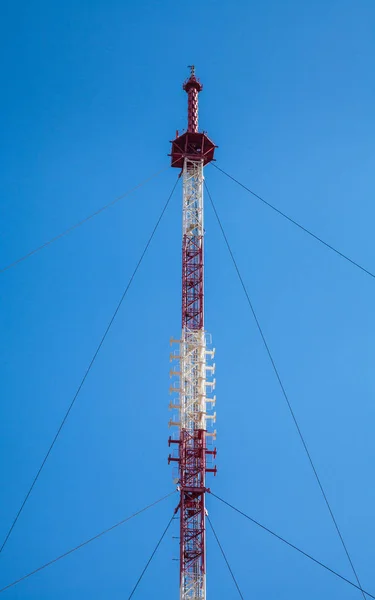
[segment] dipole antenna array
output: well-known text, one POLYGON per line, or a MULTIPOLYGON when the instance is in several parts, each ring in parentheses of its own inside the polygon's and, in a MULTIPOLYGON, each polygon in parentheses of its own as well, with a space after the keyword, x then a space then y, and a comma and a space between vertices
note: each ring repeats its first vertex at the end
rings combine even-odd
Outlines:
POLYGON ((216 399, 213 393, 215 386, 213 361, 215 350, 211 349, 211 340, 204 327, 204 232, 203 171, 205 166, 214 159, 215 145, 204 132, 198 132, 198 96, 203 87, 195 73, 195 67, 191 66, 191 74, 182 87, 188 95, 188 129, 172 141, 171 161, 172 167, 181 169, 183 185, 182 206, 183 221, 182 242, 182 327, 181 338, 177 340, 172 339, 171 344, 177 344, 178 348, 171 353, 171 361, 176 363, 170 374, 173 382, 169 391, 174 395, 169 407, 175 412, 168 425, 178 428, 178 436, 168 438, 174 449, 168 460, 178 465, 178 481, 180 496, 179 506, 180 514, 180 600, 206 600, 206 517, 205 500, 207 471, 216 474, 216 466, 212 466, 212 459, 216 458, 216 449, 211 445, 217 434, 213 427, 217 415, 213 411, 216 399))

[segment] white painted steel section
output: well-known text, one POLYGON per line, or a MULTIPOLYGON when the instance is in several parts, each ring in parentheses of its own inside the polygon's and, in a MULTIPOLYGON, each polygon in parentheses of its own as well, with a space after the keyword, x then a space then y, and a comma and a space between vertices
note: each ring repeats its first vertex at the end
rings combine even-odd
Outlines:
POLYGON ((185 157, 183 172, 183 235, 204 236, 203 221, 203 160, 199 161, 191 161, 185 157))
POLYGON ((206 410, 206 374, 205 335, 203 330, 198 331, 183 331, 180 347, 180 354, 181 358, 180 363, 181 378, 180 383, 180 415, 181 427, 191 432, 197 429, 206 429, 206 420, 205 416, 206 410))
POLYGON ((206 436, 215 437, 215 432, 211 431, 211 425, 215 422, 216 414, 213 410, 216 403, 216 396, 212 394, 215 387, 215 380, 211 380, 215 371, 215 364, 206 364, 213 359, 213 351, 207 349, 207 341, 208 335, 202 330, 195 331, 182 330, 181 340, 171 340, 171 344, 179 344, 179 350, 170 355, 171 361, 179 361, 179 366, 170 370, 170 377, 175 380, 168 390, 173 397, 169 405, 169 409, 177 411, 169 422, 169 426, 178 426, 192 432, 196 429, 203 429, 207 431, 206 436))

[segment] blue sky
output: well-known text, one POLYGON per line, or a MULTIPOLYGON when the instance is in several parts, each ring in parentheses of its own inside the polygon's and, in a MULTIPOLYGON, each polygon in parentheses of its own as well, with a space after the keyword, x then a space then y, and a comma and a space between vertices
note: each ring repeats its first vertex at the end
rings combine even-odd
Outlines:
MULTIPOLYGON (((218 144, 217 164, 331 243, 374 272, 374 89, 373 73, 375 4, 370 0, 225 2, 211 0, 192 6, 174 2, 95 0, 55 2, 2 2, 0 24, 2 88, 0 99, 1 267, 54 236, 168 164, 169 141, 186 123, 186 98, 180 86, 188 73, 186 66, 194 62, 205 87, 200 97, 200 124, 218 144)), ((375 403, 374 352, 374 281, 277 216, 210 166, 205 174, 237 260, 312 455, 364 587, 374 593, 375 487, 373 483, 375 403)), ((1 587, 172 490, 172 469, 168 465, 169 339, 180 332, 180 260, 181 192, 179 188, 49 460, 0 559, 1 587)), ((1 379, 2 394, 0 426, 1 485, 0 534, 4 536, 70 402, 178 174, 168 168, 153 181, 74 232, 0 276, 1 379)), ((214 491, 348 577, 352 575, 271 368, 211 210, 206 206, 206 326, 216 346, 218 476, 209 483, 214 491)), ((3 594, 10 599, 127 598, 178 500, 174 497, 105 537, 3 594)), ((360 594, 258 530, 210 497, 208 510, 246 598, 359 598, 360 594)), ((177 527, 174 523, 135 597, 178 598, 177 527)), ((208 532, 208 597, 236 598, 236 591, 212 537, 208 532)))

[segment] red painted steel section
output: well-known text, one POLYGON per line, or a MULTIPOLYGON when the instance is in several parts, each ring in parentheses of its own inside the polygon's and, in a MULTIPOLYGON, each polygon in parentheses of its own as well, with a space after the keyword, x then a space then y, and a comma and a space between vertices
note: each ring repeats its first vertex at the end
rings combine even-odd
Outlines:
POLYGON ((194 133, 198 132, 198 94, 202 91, 203 87, 199 80, 195 77, 195 71, 194 67, 191 67, 191 74, 189 79, 184 83, 183 88, 188 94, 188 132, 194 133))
POLYGON ((206 570, 205 559, 205 494, 207 490, 205 483, 205 472, 216 472, 216 468, 210 469, 206 467, 206 454, 216 454, 216 451, 208 451, 206 447, 205 430, 198 429, 192 432, 182 429, 180 433, 180 440, 169 439, 169 444, 179 444, 179 458, 169 457, 169 462, 179 462, 181 495, 180 496, 180 576, 182 585, 184 578, 195 574, 204 575, 206 570))
POLYGON ((188 124, 187 131, 181 135, 176 131, 176 139, 172 141, 171 166, 178 168, 183 168, 184 158, 203 158, 203 164, 205 165, 214 160, 215 145, 204 132, 198 132, 198 94, 202 91, 203 87, 199 80, 195 77, 195 67, 191 67, 191 74, 189 79, 184 82, 183 89, 188 93, 188 124))
POLYGON ((180 570, 181 584, 183 584, 183 578, 192 574, 205 575, 205 569, 205 451, 205 433, 202 429, 196 431, 192 434, 182 429, 180 436, 180 458, 181 488, 180 511, 180 570))
POLYGON ((182 169, 183 167, 185 157, 193 160, 198 158, 203 160, 204 166, 214 160, 214 153, 216 146, 205 133, 195 133, 187 132, 176 137, 176 139, 172 141, 171 162, 171 166, 173 167, 182 169))

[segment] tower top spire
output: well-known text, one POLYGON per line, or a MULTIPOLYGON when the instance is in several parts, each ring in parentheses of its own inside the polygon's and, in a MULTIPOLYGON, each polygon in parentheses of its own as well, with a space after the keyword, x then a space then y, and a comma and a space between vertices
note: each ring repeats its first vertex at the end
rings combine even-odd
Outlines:
POLYGON ((183 89, 187 92, 188 96, 188 125, 187 132, 198 133, 198 93, 202 91, 203 86, 200 82, 196 77, 195 72, 195 65, 190 65, 189 67, 191 71, 190 76, 183 84, 183 89))
POLYGON ((188 125, 187 130, 183 133, 176 132, 176 138, 172 141, 171 162, 173 167, 183 169, 185 158, 196 160, 203 160, 203 164, 206 165, 214 159, 215 144, 210 140, 205 132, 199 132, 198 125, 198 94, 202 91, 203 86, 198 78, 196 77, 194 65, 189 65, 190 73, 190 77, 184 81, 183 88, 188 95, 188 125))

